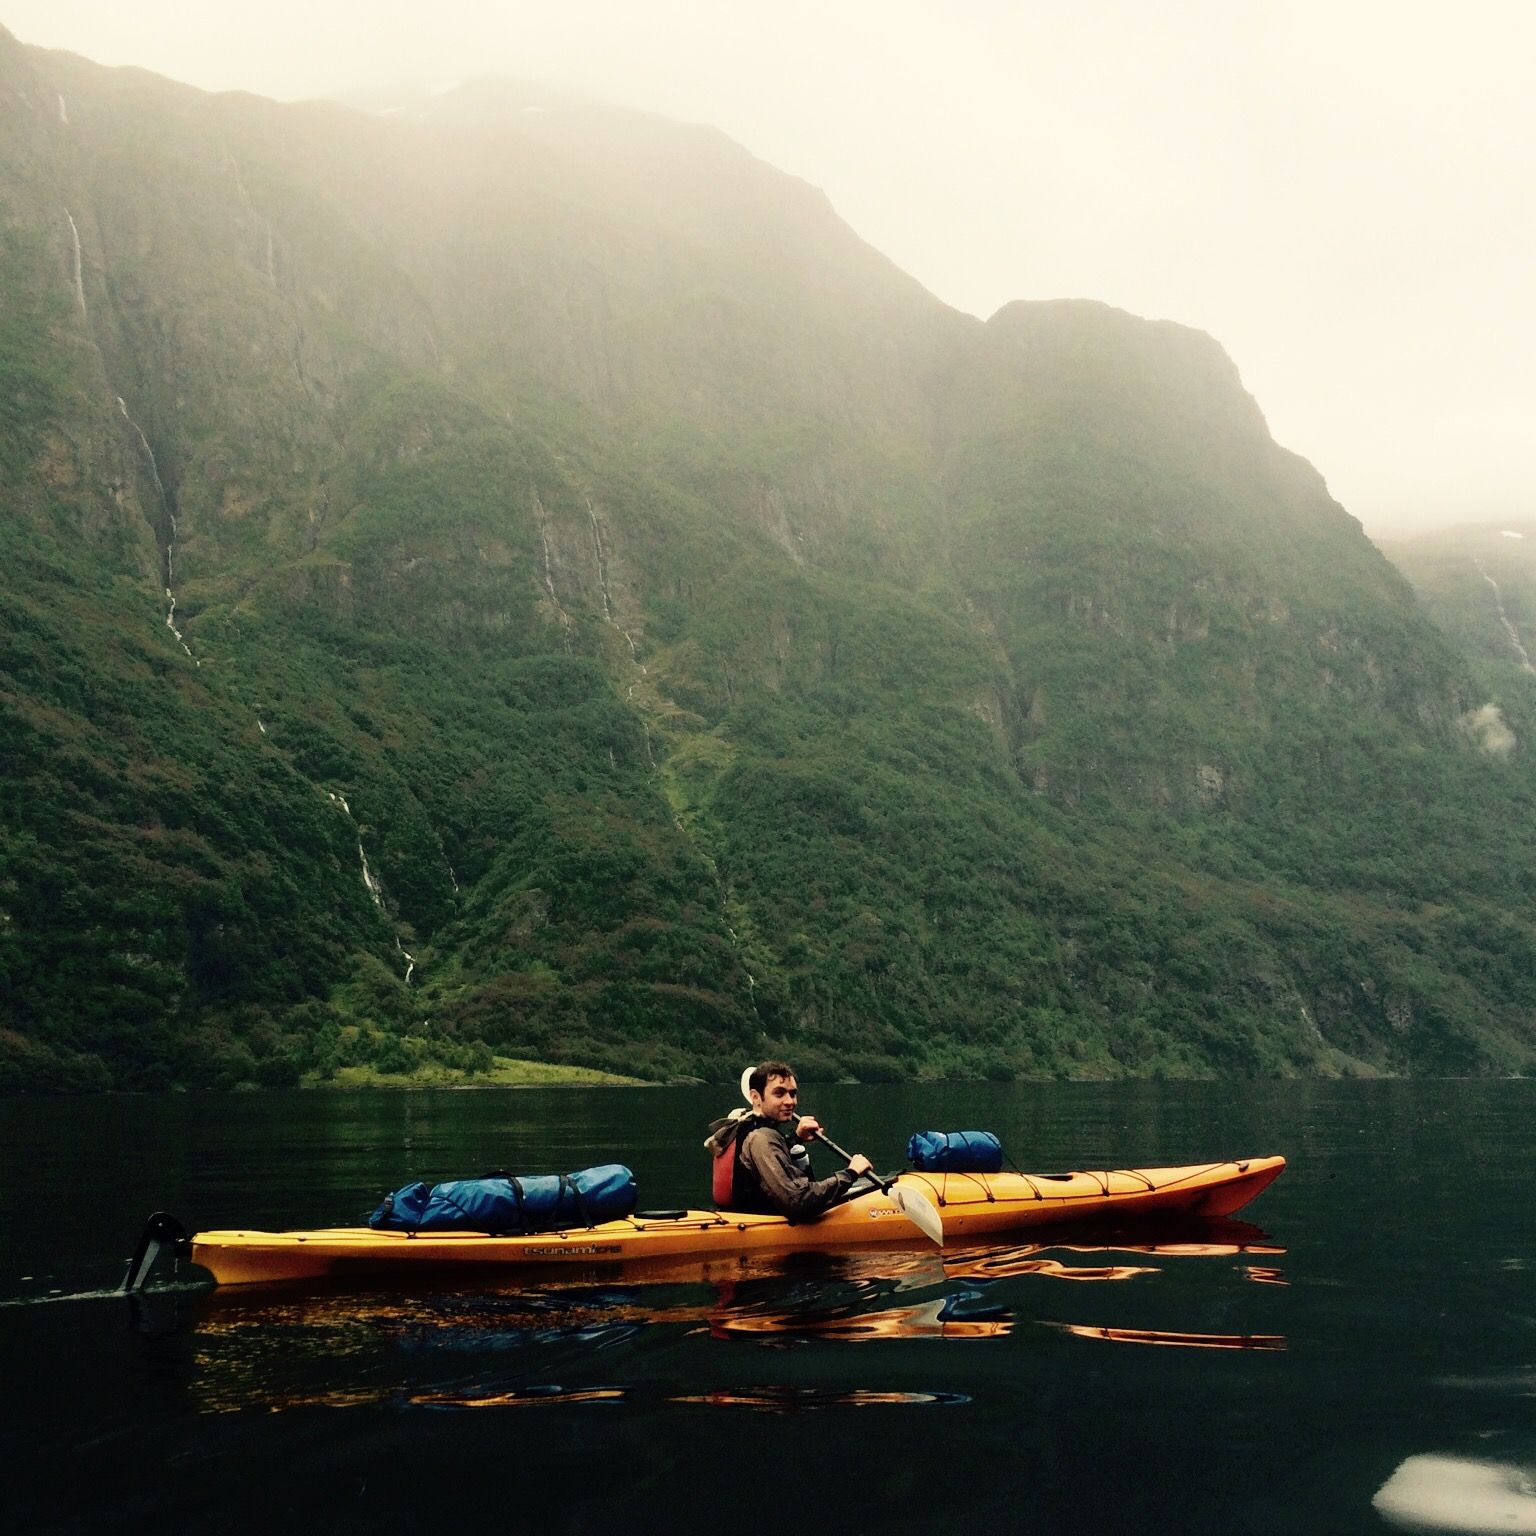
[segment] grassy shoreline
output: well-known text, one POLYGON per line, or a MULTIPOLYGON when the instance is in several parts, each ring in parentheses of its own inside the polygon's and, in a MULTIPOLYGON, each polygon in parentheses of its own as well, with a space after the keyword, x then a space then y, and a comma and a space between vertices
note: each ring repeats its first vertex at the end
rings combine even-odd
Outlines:
POLYGON ((557 1064, 497 1056, 490 1071, 470 1071, 429 1062, 402 1073, 387 1073, 368 1065, 343 1067, 326 1078, 305 1076, 302 1087, 372 1089, 409 1089, 426 1087, 487 1088, 569 1086, 656 1087, 648 1080, 572 1065, 557 1064))

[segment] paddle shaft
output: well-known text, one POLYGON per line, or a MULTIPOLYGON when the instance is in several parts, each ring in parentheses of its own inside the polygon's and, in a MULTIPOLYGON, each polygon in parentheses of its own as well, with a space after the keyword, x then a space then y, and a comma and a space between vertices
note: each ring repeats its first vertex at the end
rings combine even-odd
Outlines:
POLYGON ((827 1148, 846 1162, 851 1162, 853 1155, 840 1146, 822 1131, 817 1130, 813 1138, 823 1143, 827 1148))
MULTIPOLYGON (((926 1197, 916 1191, 905 1191, 895 1188, 895 1177, 883 1181, 871 1170, 867 1175, 875 1187, 890 1198, 896 1208, 914 1224, 922 1234, 941 1247, 944 1240, 942 1219, 926 1197)), ((819 1130, 814 1137, 850 1164, 853 1156, 819 1130)))
MULTIPOLYGON (((840 1146, 823 1132, 818 1131, 813 1139, 819 1140, 832 1152, 847 1162, 851 1162, 853 1155, 840 1146)), ((883 1192, 889 1192, 892 1181, 881 1181, 872 1170, 868 1175, 883 1192)))

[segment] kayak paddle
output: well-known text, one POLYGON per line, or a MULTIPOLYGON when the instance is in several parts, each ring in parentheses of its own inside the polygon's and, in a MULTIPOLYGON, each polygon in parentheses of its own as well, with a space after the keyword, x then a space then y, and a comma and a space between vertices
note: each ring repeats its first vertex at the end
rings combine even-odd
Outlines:
MULTIPOLYGON (((893 1180, 883 1181, 871 1172, 870 1177, 876 1185, 891 1201, 922 1233, 936 1244, 942 1246, 943 1242, 942 1220, 937 1210, 925 1195, 915 1190, 904 1190, 898 1187, 893 1180)), ((846 1162, 851 1162, 853 1156, 834 1142, 821 1131, 815 1137, 846 1162)))

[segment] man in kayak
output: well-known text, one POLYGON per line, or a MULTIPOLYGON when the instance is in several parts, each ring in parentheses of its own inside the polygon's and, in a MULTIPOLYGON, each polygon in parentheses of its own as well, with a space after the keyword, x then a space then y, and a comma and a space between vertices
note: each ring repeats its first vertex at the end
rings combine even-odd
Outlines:
POLYGON ((841 1200, 860 1176, 871 1171, 871 1163, 862 1153, 854 1156, 846 1167, 821 1180, 812 1180, 803 1147, 822 1130, 815 1117, 799 1115, 797 1082, 793 1069, 784 1062, 769 1062, 755 1067, 747 1080, 753 1115, 735 1139, 730 1209, 783 1215, 793 1222, 810 1220, 841 1200), (790 1149, 793 1141, 800 1156, 790 1149))

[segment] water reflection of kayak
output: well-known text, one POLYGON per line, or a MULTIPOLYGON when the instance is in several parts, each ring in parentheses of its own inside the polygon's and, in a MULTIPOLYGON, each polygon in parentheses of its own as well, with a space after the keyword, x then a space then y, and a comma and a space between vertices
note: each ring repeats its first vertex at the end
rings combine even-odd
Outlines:
POLYGON ((871 1244, 844 1252, 744 1253, 580 1269, 424 1271, 405 1284, 397 1274, 378 1287, 330 1280, 147 1293, 136 1315, 149 1332, 190 1335, 189 1401, 202 1413, 386 1404, 435 1409, 535 1409, 569 1404, 698 1405, 773 1413, 845 1405, 966 1401, 944 1392, 891 1393, 915 1382, 811 1370, 813 1382, 766 1384, 728 1359, 696 1355, 698 1341, 774 1346, 861 1347, 883 1359, 882 1347, 907 1342, 965 1350, 1040 1347, 1040 1330, 1075 1336, 1083 1350, 1101 1351, 1105 1341, 1200 1350, 1280 1350, 1285 1340, 1269 1333, 1223 1332, 1233 1319, 1274 1316, 1273 1309, 1236 1306, 1230 1286, 1257 1278, 1254 1259, 1270 1265, 1284 1250, 1246 1220, 1176 1216, 1158 1220, 975 1240, 944 1250, 871 1244), (1160 1287, 1160 1276, 1176 1266, 1210 1267, 1201 1284, 1160 1287))
MULTIPOLYGON (((186 1241, 192 1259, 223 1285, 357 1277, 413 1277, 458 1268, 584 1266, 813 1250, 845 1250, 873 1244, 907 1248, 924 1241, 894 1200, 874 1189, 805 1224, 793 1224, 777 1216, 696 1210, 637 1214, 621 1220, 525 1236, 496 1236, 465 1232, 418 1235, 362 1227, 273 1232, 235 1230, 199 1232, 186 1241)), ((896 1185, 923 1193, 942 1213, 945 1245, 999 1234, 1087 1222, 1123 1222, 1166 1215, 1227 1216, 1244 1206, 1275 1180, 1286 1164, 1281 1156, 1182 1167, 1059 1174, 901 1174, 896 1185)))
POLYGON ((371 1405, 486 1409, 600 1403, 723 1406, 772 1413, 816 1407, 966 1401, 945 1393, 892 1391, 913 1384, 881 1375, 855 1388, 841 1370, 831 1386, 743 1384, 735 1367, 706 1367, 695 1353, 684 1377, 650 1374, 636 1362, 672 1358, 672 1347, 700 1342, 847 1348, 896 1342, 997 1348, 1016 1338, 1035 1348, 1040 1328, 1074 1335, 1095 1351, 1106 1341, 1210 1350, 1279 1350, 1279 1335, 1211 1331, 1233 1316, 1229 1283, 1256 1279, 1255 1258, 1270 1261, 1284 1253, 1263 1230, 1239 1219, 1176 1216, 1105 1227, 970 1241, 944 1250, 867 1245, 845 1251, 759 1252, 592 1267, 396 1271, 380 1286, 326 1280, 204 1289, 192 1300, 182 1291, 152 1290, 142 1303, 141 1326, 158 1312, 158 1332, 188 1332, 194 1343, 189 1395, 198 1412, 371 1405), (1127 1283, 1140 1293, 1171 1267, 1214 1261, 1210 1283, 1223 1288, 1217 1314, 1200 1304, 1202 1289, 1179 1285, 1171 1310, 1159 1303, 1160 1331, 1148 1330, 1146 1302, 1120 1303, 1127 1283), (1085 1305, 1061 1292, 1086 1280, 1100 1296, 1085 1305))

